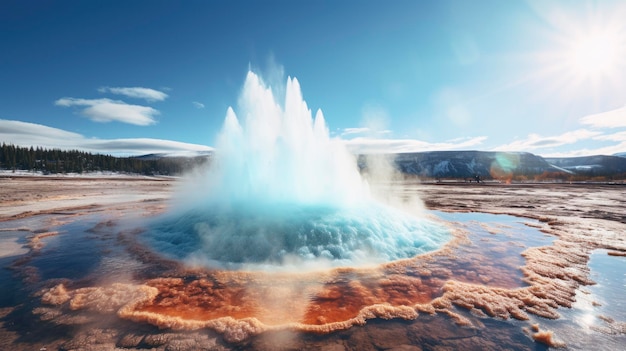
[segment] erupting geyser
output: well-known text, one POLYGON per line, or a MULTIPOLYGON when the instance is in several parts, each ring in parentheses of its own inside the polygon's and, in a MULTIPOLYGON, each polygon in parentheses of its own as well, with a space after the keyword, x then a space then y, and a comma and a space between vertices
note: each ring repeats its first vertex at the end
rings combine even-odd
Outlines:
POLYGON ((450 239, 449 231, 441 225, 423 218, 418 218, 378 202, 371 197, 368 185, 361 177, 354 156, 350 154, 339 140, 331 139, 322 112, 318 110, 314 119, 302 96, 299 84, 295 78, 287 80, 284 103, 279 103, 272 91, 257 75, 249 71, 239 102, 238 118, 233 109, 228 109, 212 165, 200 184, 195 184, 183 194, 183 200, 173 212, 161 218, 153 225, 147 240, 161 252, 171 257, 210 267, 254 270, 287 266, 306 267, 361 265, 374 264, 407 258, 439 248, 450 239))

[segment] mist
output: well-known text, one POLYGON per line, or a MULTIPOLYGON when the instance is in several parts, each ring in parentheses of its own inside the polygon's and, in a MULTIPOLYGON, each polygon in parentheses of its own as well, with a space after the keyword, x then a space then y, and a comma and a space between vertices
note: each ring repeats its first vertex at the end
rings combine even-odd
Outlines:
POLYGON ((370 182, 378 183, 392 181, 398 176, 390 160, 381 158, 371 159, 366 177, 361 177, 356 157, 347 150, 341 140, 331 138, 322 111, 312 112, 303 99, 298 79, 287 78, 285 88, 271 89, 256 73, 248 72, 236 109, 228 108, 210 167, 186 178, 174 197, 170 211, 154 222, 147 240, 160 252, 194 266, 232 269, 273 270, 288 267, 298 270, 343 266, 363 266, 407 258, 436 249, 448 241, 450 236, 446 228, 424 217, 418 218, 387 204, 393 203, 384 191, 373 191, 370 182), (284 92, 284 97, 276 97, 273 91, 284 92))

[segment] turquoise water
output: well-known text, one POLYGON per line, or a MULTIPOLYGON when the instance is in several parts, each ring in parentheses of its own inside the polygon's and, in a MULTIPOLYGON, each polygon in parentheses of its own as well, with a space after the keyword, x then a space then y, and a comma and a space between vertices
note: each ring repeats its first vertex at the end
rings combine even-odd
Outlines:
POLYGON ((153 222, 143 237, 144 241, 166 256, 182 260, 193 260, 203 262, 207 265, 225 268, 236 268, 242 264, 251 264, 259 267, 278 266, 287 264, 296 266, 320 260, 333 266, 357 266, 367 264, 374 264, 408 258, 440 248, 452 238, 449 228, 437 222, 424 218, 419 218, 383 205, 371 204, 356 207, 340 208, 325 206, 310 206, 286 204, 273 204, 269 207, 239 206, 232 208, 205 208, 174 215, 168 215, 153 222))

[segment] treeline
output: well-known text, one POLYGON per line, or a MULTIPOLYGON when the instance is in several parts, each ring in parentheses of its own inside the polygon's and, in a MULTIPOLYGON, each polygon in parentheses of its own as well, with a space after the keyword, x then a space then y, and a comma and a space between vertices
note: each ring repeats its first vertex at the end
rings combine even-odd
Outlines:
POLYGON ((80 173, 100 171, 141 174, 146 175, 177 175, 195 166, 202 165, 208 161, 208 157, 194 157, 190 158, 180 157, 167 157, 144 159, 133 157, 115 157, 110 155, 94 154, 77 150, 46 149, 41 147, 22 147, 3 143, 0 152, 0 169, 16 170, 39 171, 45 174, 80 173))

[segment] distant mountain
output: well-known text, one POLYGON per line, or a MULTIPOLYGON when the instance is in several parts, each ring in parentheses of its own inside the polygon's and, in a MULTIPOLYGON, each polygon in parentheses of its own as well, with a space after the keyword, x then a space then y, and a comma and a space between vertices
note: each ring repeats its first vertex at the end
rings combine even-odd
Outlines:
POLYGON ((555 172, 560 171, 539 156, 524 152, 496 152, 474 151, 435 151, 419 153, 405 153, 396 155, 395 162, 399 170, 405 173, 426 177, 457 178, 472 178, 478 175, 482 178, 499 177, 507 177, 519 175, 537 175, 547 172, 555 172))
POLYGON ((563 158, 545 158, 545 160, 555 166, 575 172, 576 174, 593 175, 609 175, 626 173, 626 157, 599 155, 594 156, 577 157, 563 158))
POLYGON ((154 168, 153 173, 162 173, 161 168, 169 171, 165 174, 175 175, 183 173, 188 170, 208 164, 211 160, 213 153, 212 151, 191 151, 193 152, 175 153, 155 153, 135 156, 131 158, 146 163, 154 163, 154 168))
POLYGON ((612 156, 625 157, 626 157, 626 152, 621 152, 623 153, 617 153, 612 156))
POLYGON ((426 178, 444 178, 471 179, 478 175, 481 179, 552 179, 556 178, 563 179, 573 176, 607 176, 621 174, 626 174, 626 158, 615 156, 603 156, 564 158, 546 158, 526 152, 497 152, 475 151, 431 151, 433 152, 404 153, 393 155, 359 155, 359 165, 363 172, 368 172, 368 164, 376 164, 375 158, 388 157, 393 160, 393 164, 400 172, 426 178))
MULTIPOLYGON (((430 152, 404 153, 392 155, 360 155, 358 160, 360 169, 364 172, 368 172, 369 164, 373 165, 377 163, 376 158, 384 158, 392 161, 392 165, 403 173, 425 178, 472 179, 478 176, 482 179, 497 179, 502 180, 525 179, 570 179, 574 177, 621 176, 626 177, 626 157, 601 155, 585 157, 553 158, 546 158, 527 152, 454 151, 453 151, 434 151, 430 152)), ((155 161, 182 169, 189 169, 210 160, 214 152, 200 152, 191 154, 150 154, 134 157, 143 161, 155 161)))
POLYGON ((151 154, 147 154, 138 156, 134 156, 133 158, 145 161, 149 161, 158 160, 163 158, 166 157, 166 154, 158 153, 155 153, 151 154))
POLYGON ((181 152, 173 153, 154 153, 136 156, 132 158, 148 161, 146 160, 159 160, 165 158, 185 158, 206 157, 210 157, 213 155, 213 151, 191 151, 182 153, 181 152))

